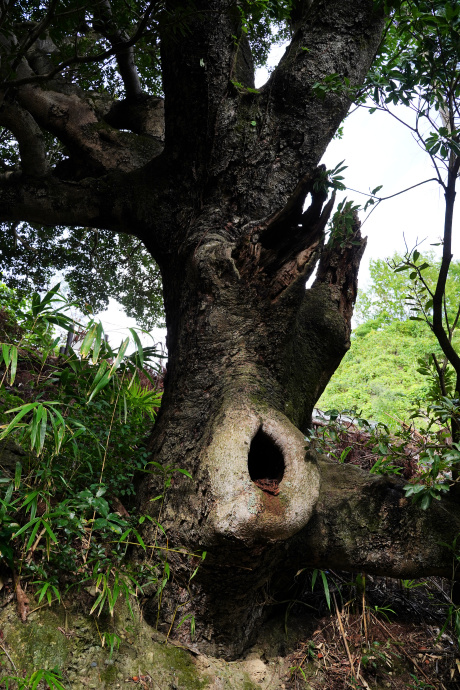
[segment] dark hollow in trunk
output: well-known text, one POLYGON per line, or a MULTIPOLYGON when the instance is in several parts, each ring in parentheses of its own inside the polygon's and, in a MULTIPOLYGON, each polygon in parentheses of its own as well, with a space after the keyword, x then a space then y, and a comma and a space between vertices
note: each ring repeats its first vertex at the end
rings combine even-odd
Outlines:
POLYGON ((284 460, 282 452, 274 442, 259 428, 251 443, 248 455, 248 469, 251 480, 255 482, 258 480, 268 480, 274 481, 279 484, 283 478, 284 472, 284 460))

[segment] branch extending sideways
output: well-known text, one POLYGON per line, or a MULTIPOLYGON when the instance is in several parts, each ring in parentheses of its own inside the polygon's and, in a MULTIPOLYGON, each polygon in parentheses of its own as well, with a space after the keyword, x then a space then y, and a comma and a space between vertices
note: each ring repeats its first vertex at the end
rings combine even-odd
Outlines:
POLYGON ((343 465, 320 459, 319 466, 322 478, 320 495, 312 519, 291 543, 286 564, 296 568, 304 566, 308 555, 308 567, 348 570, 358 570, 367 573, 402 578, 415 578, 433 575, 451 578, 453 552, 447 544, 452 544, 460 529, 460 505, 454 497, 445 497, 440 501, 433 501, 429 509, 423 511, 404 496, 404 482, 395 478, 369 474, 351 465, 343 465), (376 529, 368 530, 370 514, 376 529))
POLYGON ((121 220, 122 205, 124 200, 124 176, 109 176, 105 179, 96 180, 88 178, 78 182, 70 181, 62 181, 50 174, 37 178, 18 173, 0 181, 0 221, 22 221, 47 225, 78 225, 116 230, 135 234, 135 230, 123 226, 121 220))

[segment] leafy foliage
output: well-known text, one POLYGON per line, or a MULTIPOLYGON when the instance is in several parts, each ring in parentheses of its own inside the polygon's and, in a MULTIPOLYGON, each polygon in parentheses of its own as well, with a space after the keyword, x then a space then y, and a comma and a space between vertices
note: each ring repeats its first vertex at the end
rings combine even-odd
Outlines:
MULTIPOLYGON (((380 320, 384 324, 388 324, 395 320, 406 320, 415 314, 411 308, 415 300, 413 289, 415 280, 419 281, 416 269, 403 266, 403 256, 396 252, 391 258, 371 260, 369 266, 371 283, 368 289, 359 291, 355 312, 357 319, 361 324, 372 319, 380 320)), ((415 250, 413 257, 419 268, 423 266, 423 277, 429 289, 434 290, 442 261, 432 252, 421 253, 415 250)), ((460 261, 455 261, 450 264, 449 274, 446 286, 446 309, 451 316, 455 315, 460 287, 460 261)))
POLYGON ((322 409, 358 409, 366 418, 385 423, 392 427, 398 426, 397 419, 407 419, 413 405, 417 399, 424 399, 429 389, 429 384, 423 375, 418 372, 418 360, 425 358, 425 353, 436 347, 435 339, 427 333, 422 324, 407 321, 386 323, 384 319, 376 318, 364 323, 355 330, 352 338, 351 347, 330 382, 317 405, 322 409))
MULTIPOLYGON (((14 292, 2 286, 0 309, 8 318, 3 321, 0 368, 0 453, 13 441, 17 449, 13 462, 3 459, 0 480, 0 559, 23 579, 29 580, 39 602, 57 603, 70 588, 85 586, 95 593, 90 612, 99 615, 105 608, 112 616, 118 599, 123 598, 130 609, 132 596, 141 594, 146 583, 157 588, 159 598, 169 579, 168 547, 160 543, 164 530, 157 522, 154 543, 145 543, 140 531, 147 518, 136 513, 133 499, 135 475, 151 468, 162 478, 163 491, 157 498, 161 504, 177 470, 190 477, 187 471, 151 463, 145 444, 145 428, 154 421, 161 399, 161 366, 154 348, 142 347, 138 334, 131 328, 133 353, 128 352, 129 338, 114 350, 105 339, 102 325, 91 321, 81 332, 81 343, 78 351, 70 347, 66 354, 57 354, 60 337, 54 337, 53 325, 68 327, 72 323, 65 312, 68 304, 55 287, 42 298, 36 293, 28 300, 20 300, 14 292), (144 555, 151 550, 155 557, 128 561, 126 555, 133 545, 144 555), (13 321, 12 308, 18 304, 22 305, 13 321), (15 372, 12 366, 14 352, 15 372)), ((108 637, 112 654, 117 639, 108 637)))
POLYGON ((118 299, 129 316, 134 316, 144 328, 149 329, 162 324, 163 318, 162 284, 159 269, 140 240, 133 237, 89 228, 60 229, 10 224, 0 234, 0 253, 1 257, 0 278, 20 296, 29 295, 35 289, 44 290, 58 271, 65 277, 68 290, 68 298, 84 306, 86 312, 97 312, 107 307, 110 298, 118 299))
MULTIPOLYGON (((400 265, 402 258, 397 253, 389 260, 370 260, 371 286, 359 294, 355 312, 360 324, 353 332, 351 347, 330 382, 318 404, 321 409, 356 409, 369 419, 387 424, 393 429, 399 426, 398 419, 406 420, 412 412, 414 406, 436 401, 442 395, 434 359, 441 362, 443 355, 435 337, 423 322, 412 319, 415 298, 413 286, 416 275, 411 278, 413 271, 394 271, 394 267, 400 265)), ((460 262, 453 262, 450 268, 446 289, 446 311, 454 316, 458 299, 460 272, 460 262)), ((426 265, 423 274, 428 286, 435 285, 441 262, 431 254, 417 254, 418 266, 426 265)), ((447 392, 454 394, 454 370, 446 364, 445 373, 447 392)), ((458 346, 458 335, 454 333, 454 346, 458 346)))

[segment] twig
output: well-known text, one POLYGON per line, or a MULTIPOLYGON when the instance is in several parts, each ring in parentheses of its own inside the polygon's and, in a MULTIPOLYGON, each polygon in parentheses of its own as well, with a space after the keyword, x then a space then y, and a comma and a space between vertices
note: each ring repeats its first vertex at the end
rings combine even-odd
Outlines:
POLYGON ((362 614, 363 616, 364 630, 366 647, 368 648, 369 646, 368 634, 367 623, 367 613, 365 597, 365 591, 363 588, 362 597, 362 614))
POLYGON ((43 528, 37 537, 29 552, 27 556, 27 562, 30 562, 32 558, 33 554, 37 547, 42 537, 45 533, 47 528, 43 528))
POLYGON ((7 657, 11 664, 15 672, 17 673, 17 669, 14 663, 9 654, 3 645, 0 642, 0 647, 4 653, 7 657))
POLYGON ((344 644, 345 648, 350 664, 352 677, 356 678, 353 661, 351 655, 348 644, 346 638, 340 614, 338 609, 336 600, 335 593, 333 593, 333 597, 336 611, 337 618, 341 634, 344 644))

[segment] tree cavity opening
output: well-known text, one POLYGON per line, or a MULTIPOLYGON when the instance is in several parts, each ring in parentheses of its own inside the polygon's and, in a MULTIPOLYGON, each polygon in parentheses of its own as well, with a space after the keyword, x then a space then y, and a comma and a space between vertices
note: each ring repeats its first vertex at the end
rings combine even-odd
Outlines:
POLYGON ((260 428, 252 440, 249 451, 248 458, 248 469, 251 480, 260 488, 265 491, 275 495, 279 494, 279 485, 284 475, 285 464, 282 452, 275 442, 266 434, 260 428))

